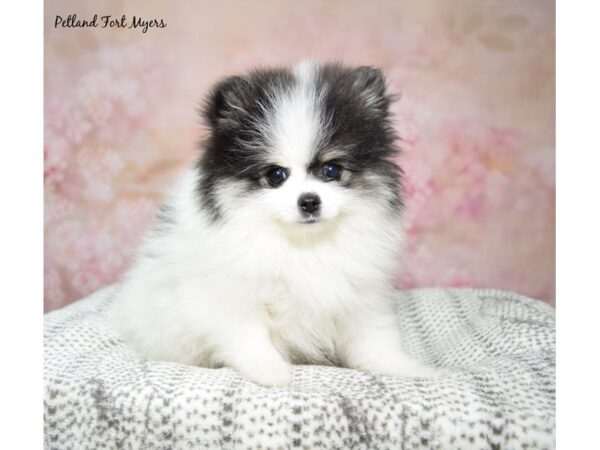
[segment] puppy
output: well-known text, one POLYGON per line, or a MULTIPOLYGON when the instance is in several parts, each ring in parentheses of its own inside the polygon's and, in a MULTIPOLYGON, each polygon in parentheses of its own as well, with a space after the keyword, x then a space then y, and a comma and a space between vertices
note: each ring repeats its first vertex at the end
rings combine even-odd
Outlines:
POLYGON ((400 170, 391 160, 396 153, 395 134, 390 121, 389 100, 382 71, 369 67, 348 68, 341 65, 303 63, 292 69, 256 70, 244 76, 227 77, 213 88, 202 111, 210 132, 197 165, 184 173, 169 193, 133 265, 122 280, 114 308, 115 325, 143 357, 206 367, 230 366, 255 383, 267 386, 287 386, 292 380, 291 364, 325 364, 405 376, 431 376, 437 371, 414 360, 403 351, 395 315, 392 280, 402 239, 400 170))

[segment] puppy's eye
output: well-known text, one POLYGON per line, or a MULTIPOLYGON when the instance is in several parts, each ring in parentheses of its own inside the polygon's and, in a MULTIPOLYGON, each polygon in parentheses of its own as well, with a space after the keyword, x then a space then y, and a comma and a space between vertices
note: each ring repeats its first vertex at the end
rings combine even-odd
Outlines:
POLYGON ((267 172, 266 177, 269 183, 273 187, 278 187, 286 180, 288 176, 288 172, 284 168, 280 167, 274 167, 267 172))
POLYGON ((338 164, 332 163, 327 163, 322 166, 322 172, 325 177, 330 180, 337 180, 341 176, 342 168, 338 164))

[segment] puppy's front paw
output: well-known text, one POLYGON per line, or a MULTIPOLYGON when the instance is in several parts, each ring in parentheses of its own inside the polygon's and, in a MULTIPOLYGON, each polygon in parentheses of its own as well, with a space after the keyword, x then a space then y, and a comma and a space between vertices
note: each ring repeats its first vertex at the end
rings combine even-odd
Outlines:
POLYGON ((268 387, 283 387, 289 385, 292 379, 292 366, 286 361, 281 356, 275 349, 266 348, 261 351, 255 350, 252 355, 247 355, 243 358, 238 357, 232 365, 237 370, 246 378, 258 384, 268 387))
POLYGON ((275 361, 258 363, 251 368, 247 368, 242 374, 252 381, 263 386, 270 387, 284 387, 289 385, 292 380, 292 369, 289 363, 275 361))

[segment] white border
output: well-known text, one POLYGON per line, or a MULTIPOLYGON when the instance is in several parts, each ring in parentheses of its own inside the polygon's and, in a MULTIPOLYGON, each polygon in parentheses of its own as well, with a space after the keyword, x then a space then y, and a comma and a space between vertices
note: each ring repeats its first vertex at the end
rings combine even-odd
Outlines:
POLYGON ((0 235, 0 298, 2 305, 0 316, 1 369, 0 374, 0 407, 3 412, 2 448, 43 448, 43 382, 42 378, 43 280, 42 242, 43 230, 43 139, 43 8, 41 2, 7 2, 3 5, 0 32, 2 63, 0 86, 0 118, 2 126, 0 136, 0 211, 2 215, 0 235))
POLYGON ((598 350, 600 325, 599 316, 600 290, 596 284, 600 270, 599 254, 600 214, 600 115, 597 108, 600 103, 600 65, 597 58, 600 53, 598 25, 600 18, 600 8, 597 2, 582 2, 559 0, 557 10, 557 150, 557 270, 557 328, 558 332, 557 415, 557 449, 594 449, 598 444, 600 387, 598 350))

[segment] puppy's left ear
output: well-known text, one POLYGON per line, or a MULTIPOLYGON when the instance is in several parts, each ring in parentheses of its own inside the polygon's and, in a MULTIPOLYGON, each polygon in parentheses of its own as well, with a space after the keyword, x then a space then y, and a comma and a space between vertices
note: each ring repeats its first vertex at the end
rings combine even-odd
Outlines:
POLYGON ((368 108, 372 108, 386 114, 389 103, 389 98, 386 94, 386 82, 384 74, 380 69, 369 66, 362 66, 355 69, 355 75, 354 86, 365 103, 368 108))

